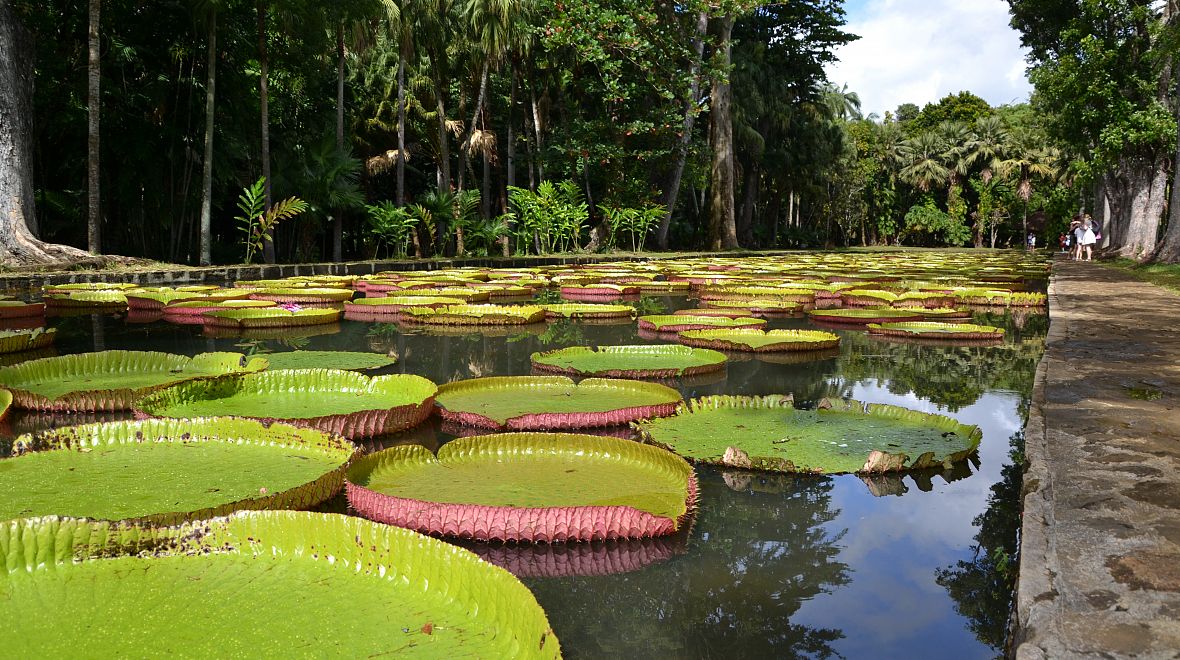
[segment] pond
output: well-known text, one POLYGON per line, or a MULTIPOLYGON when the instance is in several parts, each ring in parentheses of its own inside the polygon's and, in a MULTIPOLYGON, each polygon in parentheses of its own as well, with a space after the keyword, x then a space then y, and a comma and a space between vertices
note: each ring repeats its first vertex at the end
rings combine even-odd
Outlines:
MULTIPOLYGON (((527 547, 465 543, 480 554, 519 573, 544 608, 568 658, 618 657, 639 652, 646 658, 867 657, 950 656, 960 658, 995 657, 1004 641, 1018 516, 1019 470, 1014 465, 1048 321, 1043 313, 1013 310, 976 311, 975 320, 1008 329, 1004 343, 971 347, 906 343, 870 337, 858 329, 836 330, 842 340, 838 352, 805 361, 733 356, 726 372, 677 385, 686 398, 712 394, 793 394, 798 407, 812 406, 823 397, 846 397, 945 414, 983 429, 978 455, 954 468, 898 476, 791 476, 699 466, 700 510, 690 530, 655 540, 527 547)), ((638 335, 634 321, 608 325, 561 321, 527 331, 449 331, 443 334, 386 323, 341 322, 305 336, 260 340, 206 337, 195 327, 127 317, 119 312, 50 318, 61 354, 113 349, 156 350, 189 355, 212 350, 264 353, 300 349, 393 352, 399 362, 377 373, 414 373, 441 383, 482 376, 529 374, 532 352, 577 345, 614 345, 663 342, 638 335)), ((413 442, 435 449, 456 436, 435 418, 412 432, 367 443, 368 448, 413 442)), ((5 436, 80 420, 14 412, 4 427, 5 436)), ((646 296, 638 304, 643 313, 669 312, 696 305, 684 296, 646 296)), ((767 328, 813 328, 805 318, 773 318, 767 328)), ((347 511, 342 495, 322 506, 324 510, 347 511)))

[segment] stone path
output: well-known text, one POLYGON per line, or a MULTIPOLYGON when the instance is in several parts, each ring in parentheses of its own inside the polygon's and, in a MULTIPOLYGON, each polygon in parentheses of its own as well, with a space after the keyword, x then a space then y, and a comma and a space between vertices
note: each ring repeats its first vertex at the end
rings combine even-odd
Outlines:
POLYGON ((1056 262, 1049 293, 1051 323, 1045 357, 1040 365, 1026 435, 1027 470, 1014 643, 1017 658, 1118 657, 1180 658, 1180 295, 1140 281, 1121 271, 1092 264, 1062 261, 1056 262))

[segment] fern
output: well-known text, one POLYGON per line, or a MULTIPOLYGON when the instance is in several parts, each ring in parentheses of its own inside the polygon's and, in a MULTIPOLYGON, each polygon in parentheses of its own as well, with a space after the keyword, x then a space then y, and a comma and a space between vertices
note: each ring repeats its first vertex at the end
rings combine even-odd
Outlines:
POLYGON ((255 255, 262 251, 264 243, 272 239, 274 229, 281 221, 295 217, 307 211, 309 207, 307 203, 297 197, 290 197, 275 204, 269 210, 265 209, 265 177, 245 188, 239 197, 237 205, 242 214, 235 218, 244 234, 245 262, 251 263, 255 255))

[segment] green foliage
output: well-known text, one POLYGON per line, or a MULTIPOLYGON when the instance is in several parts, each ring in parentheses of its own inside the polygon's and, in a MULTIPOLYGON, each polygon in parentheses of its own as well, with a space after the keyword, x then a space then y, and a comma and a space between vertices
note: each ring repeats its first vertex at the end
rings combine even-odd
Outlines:
POLYGON ((243 243, 245 250, 245 263, 251 263, 255 254, 261 253, 265 241, 272 240, 275 228, 284 220, 296 217, 309 209, 309 205, 297 197, 290 197, 275 204, 269 209, 265 209, 265 178, 260 178, 253 184, 244 188, 239 197, 237 206, 242 214, 234 218, 238 221, 240 231, 243 235, 243 243))
POLYGON ((916 238, 920 241, 933 241, 947 245, 963 245, 970 237, 969 230, 963 224, 937 208, 932 198, 926 197, 922 204, 913 206, 907 213, 904 220, 904 236, 916 238))
POLYGON ((368 221, 370 231, 377 240, 379 245, 383 245, 396 257, 404 257, 407 253, 414 233, 421 219, 419 215, 412 213, 410 208, 404 207, 398 207, 391 201, 386 200, 374 205, 366 205, 368 221))
POLYGON ((578 186, 574 181, 566 180, 556 184, 548 180, 540 184, 535 192, 516 187, 509 187, 509 200, 519 221, 516 233, 518 251, 527 251, 530 244, 538 254, 573 251, 579 248, 582 229, 589 218, 589 211, 578 186))
POLYGON ((928 103, 906 127, 914 134, 933 129, 946 122, 957 122, 969 124, 973 124, 983 117, 990 116, 993 112, 991 106, 982 98, 968 91, 961 91, 957 94, 949 94, 936 103, 928 103))
POLYGON ((616 244, 619 236, 624 233, 630 235, 631 250, 637 252, 642 250, 644 239, 649 232, 656 227, 667 212, 666 208, 660 205, 650 205, 643 208, 603 207, 602 212, 611 231, 611 241, 616 244))

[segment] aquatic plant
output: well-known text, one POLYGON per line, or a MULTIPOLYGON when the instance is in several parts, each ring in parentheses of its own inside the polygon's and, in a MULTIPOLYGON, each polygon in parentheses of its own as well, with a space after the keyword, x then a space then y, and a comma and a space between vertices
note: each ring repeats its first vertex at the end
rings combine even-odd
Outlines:
POLYGON ((238 353, 205 353, 192 357, 163 353, 114 350, 39 359, 0 369, 0 386, 13 392, 17 408, 37 410, 73 412, 128 410, 134 400, 153 391, 182 381, 261 371, 269 365, 264 358, 248 358, 238 353))
POLYGON ((548 319, 565 318, 577 320, 588 319, 634 318, 636 311, 633 306, 617 304, 583 303, 549 303, 540 305, 548 319))
POLYGON ((760 397, 712 396, 693 400, 679 407, 675 415, 661 419, 644 421, 635 425, 646 441, 668 448, 691 460, 742 468, 787 472, 844 473, 876 473, 944 466, 963 460, 977 449, 982 433, 978 427, 960 423, 948 417, 882 404, 865 404, 857 401, 822 399, 815 410, 796 410, 790 397, 773 395, 760 397), (739 435, 732 431, 738 425, 743 429, 739 435))
POLYGON ((56 335, 56 329, 52 328, 45 329, 41 328, 27 330, 0 330, 0 354, 5 354, 42 349, 52 345, 56 335))
POLYGON ((247 308, 225 309, 202 313, 202 317, 207 325, 228 328, 244 329, 265 328, 283 328, 334 323, 340 320, 343 312, 337 309, 287 309, 280 307, 266 307, 262 308, 247 308))
POLYGON ((755 328, 691 330, 680 332, 677 336, 677 341, 686 346, 735 351, 768 352, 803 351, 820 351, 834 348, 839 345, 839 337, 832 333, 813 330, 778 329, 766 331, 755 328))
POLYGON ((394 447, 359 459, 349 470, 346 489, 350 505, 364 517, 426 533, 482 540, 533 542, 591 541, 622 538, 644 538, 675 533, 687 520, 697 505, 697 483, 692 469, 682 458, 662 449, 616 438, 560 433, 513 433, 457 439, 441 447, 437 456, 416 444, 394 447))
POLYGON ((870 334, 905 337, 917 337, 950 340, 1003 340, 1005 331, 1001 328, 965 323, 916 322, 898 322, 900 323, 868 324, 867 329, 870 334))
POLYGON ((638 320, 638 329, 656 332, 677 332, 689 330, 712 328, 756 328, 766 325, 766 320, 747 316, 734 318, 726 316, 707 315, 703 316, 693 316, 678 314, 671 315, 659 315, 641 316, 638 320))
POLYGON ((480 305, 453 305, 435 308, 410 307, 403 310, 402 319, 407 322, 437 325, 523 325, 543 322, 545 318, 545 310, 537 306, 512 306, 488 304, 480 305))
POLYGON ((611 346, 593 347, 577 346, 532 354, 531 361, 534 370, 565 375, 622 378, 675 378, 699 375, 724 370, 727 362, 726 356, 716 351, 676 345, 640 345, 636 346, 611 346))
POLYGON ((344 351, 295 350, 286 352, 268 353, 265 356, 270 364, 270 370, 293 369, 340 369, 356 371, 373 370, 396 364, 396 357, 379 353, 344 351))

